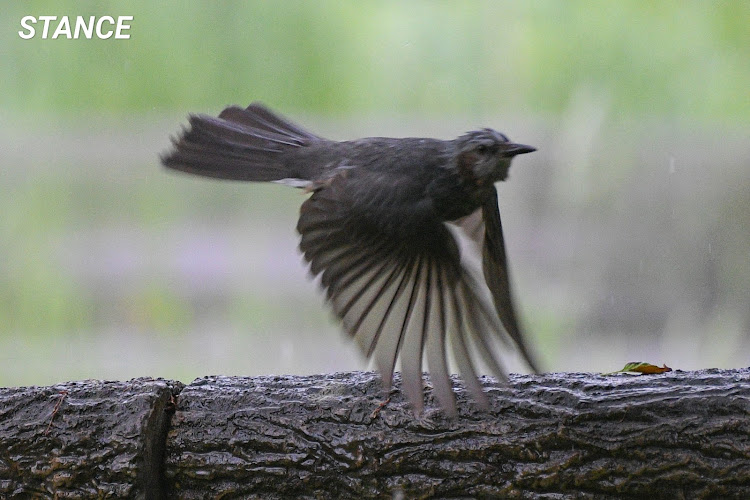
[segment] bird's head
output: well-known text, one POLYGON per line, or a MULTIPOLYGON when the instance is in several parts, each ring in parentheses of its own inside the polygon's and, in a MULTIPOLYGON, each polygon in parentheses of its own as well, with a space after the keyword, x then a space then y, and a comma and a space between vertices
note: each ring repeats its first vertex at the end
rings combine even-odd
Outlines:
POLYGON ((460 174, 463 178, 478 185, 489 184, 506 179, 512 158, 517 155, 536 151, 535 147, 511 142, 505 135, 492 129, 486 128, 481 130, 471 131, 456 139, 457 151, 456 163, 460 174))

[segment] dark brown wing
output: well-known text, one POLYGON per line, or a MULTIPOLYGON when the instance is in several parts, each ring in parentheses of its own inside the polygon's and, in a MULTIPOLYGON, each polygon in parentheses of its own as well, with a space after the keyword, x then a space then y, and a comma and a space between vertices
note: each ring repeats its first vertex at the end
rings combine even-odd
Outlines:
POLYGON ((526 344, 521 330, 519 326, 511 294, 503 233, 498 203, 497 192, 493 189, 492 194, 482 207, 482 213, 484 222, 483 265, 485 280, 490 290, 499 317, 507 333, 514 341, 525 360, 535 372, 539 372, 539 367, 526 344))
POLYGON ((393 179, 356 169, 340 172, 316 192, 302 205, 298 228, 302 236, 300 246, 315 275, 321 274, 321 281, 334 310, 346 329, 368 357, 373 357, 386 385, 390 386, 396 358, 400 355, 404 391, 417 414, 423 408, 422 357, 427 359, 436 398, 449 415, 457 412, 451 387, 446 352, 449 346, 468 387, 478 402, 486 407, 488 403, 476 374, 475 362, 477 355, 501 378, 504 373, 492 349, 493 339, 502 334, 502 329, 481 279, 481 271, 473 272, 462 264, 458 243, 447 226, 433 215, 431 204, 417 196, 409 178, 393 179))

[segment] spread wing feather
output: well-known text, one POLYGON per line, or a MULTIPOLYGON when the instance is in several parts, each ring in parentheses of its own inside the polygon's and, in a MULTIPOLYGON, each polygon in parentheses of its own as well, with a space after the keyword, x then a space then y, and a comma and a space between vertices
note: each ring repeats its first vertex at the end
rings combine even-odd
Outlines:
POLYGON ((404 391, 417 414, 423 409, 423 358, 427 361, 436 398, 449 415, 456 414, 456 405, 451 386, 447 357, 448 345, 474 399, 485 408, 489 404, 477 378, 476 353, 501 378, 505 374, 492 346, 503 331, 477 273, 462 263, 458 242, 446 225, 434 216, 429 207, 405 207, 411 216, 383 220, 382 211, 378 212, 379 195, 392 206, 409 200, 393 200, 394 189, 377 185, 378 178, 350 170, 327 181, 303 204, 298 226, 301 237, 300 247, 311 266, 312 274, 319 275, 335 313, 366 355, 373 358, 386 386, 390 387, 395 364, 400 355, 404 391), (359 188, 364 185, 368 186, 366 192, 359 188))
POLYGON ((519 324, 512 299, 503 233, 496 190, 492 189, 492 194, 485 202, 482 208, 484 226, 482 252, 484 276, 488 287, 492 295, 496 310, 506 332, 513 341, 526 362, 535 372, 539 372, 539 365, 526 343, 519 324))

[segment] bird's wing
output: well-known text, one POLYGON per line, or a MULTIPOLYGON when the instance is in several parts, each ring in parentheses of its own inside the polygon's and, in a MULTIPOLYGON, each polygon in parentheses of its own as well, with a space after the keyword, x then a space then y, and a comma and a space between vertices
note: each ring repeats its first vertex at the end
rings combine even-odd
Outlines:
POLYGON ((300 248, 309 262, 314 275, 321 274, 321 280, 334 311, 368 357, 373 357, 386 385, 390 386, 395 363, 400 353, 403 388, 417 414, 423 409, 422 359, 427 359, 435 395, 446 412, 452 415, 457 412, 451 385, 446 352, 449 346, 468 387, 479 404, 486 407, 488 402, 476 375, 477 355, 500 377, 506 376, 492 347, 503 331, 479 272, 474 272, 462 263, 459 245, 449 228, 434 215, 430 202, 415 194, 415 188, 407 176, 397 179, 355 169, 344 171, 322 184, 302 206, 297 228, 301 235, 300 248))
POLYGON ((474 230, 474 234, 483 234, 482 253, 483 268, 485 280, 491 292, 497 313, 507 333, 514 341, 525 360, 535 372, 539 372, 538 365, 526 344, 521 330, 519 326, 511 294, 505 246, 496 189, 493 189, 491 195, 482 207, 483 231, 474 230))

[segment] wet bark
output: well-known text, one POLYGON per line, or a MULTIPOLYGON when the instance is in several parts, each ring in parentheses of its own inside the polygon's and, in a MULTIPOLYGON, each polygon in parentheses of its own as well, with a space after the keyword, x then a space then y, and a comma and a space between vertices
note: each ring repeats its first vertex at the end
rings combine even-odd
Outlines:
POLYGON ((85 381, 64 383, 46 387, 0 388, 0 498, 162 498, 165 494, 163 469, 165 440, 173 396, 183 384, 177 382, 143 378, 124 382, 85 381))
POLYGON ((79 382, 39 388, 0 389, 0 498, 52 497, 209 498, 388 498, 401 492, 406 497, 611 498, 637 496, 652 498, 747 498, 750 491, 750 370, 705 370, 636 377, 583 374, 549 374, 537 376, 512 376, 508 386, 484 380, 492 405, 488 412, 479 411, 456 380, 459 418, 449 420, 435 405, 428 386, 426 413, 416 419, 397 390, 385 406, 378 376, 368 372, 298 377, 206 377, 183 387, 179 382, 145 379, 123 382, 79 382))
POLYGON ((167 476, 171 491, 182 498, 233 497, 296 498, 388 498, 400 491, 407 498, 445 497, 566 498, 646 497, 651 498, 746 498, 750 491, 750 371, 707 370, 698 372, 676 372, 655 376, 603 376, 588 374, 550 374, 539 376, 513 376, 507 387, 485 380, 492 404, 490 411, 481 413, 458 386, 459 418, 448 420, 435 406, 428 389, 428 408, 421 418, 415 419, 400 393, 394 393, 390 402, 377 412, 383 396, 377 376, 360 373, 302 377, 204 378, 183 389, 167 445, 167 476))

